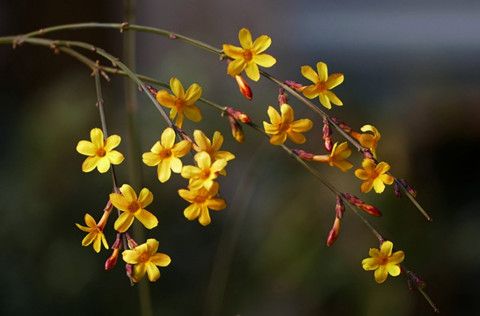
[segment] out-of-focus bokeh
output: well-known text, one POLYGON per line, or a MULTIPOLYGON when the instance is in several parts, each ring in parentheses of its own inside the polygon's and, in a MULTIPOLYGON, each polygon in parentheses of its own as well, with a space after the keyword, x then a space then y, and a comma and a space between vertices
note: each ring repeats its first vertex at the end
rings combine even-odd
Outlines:
MULTIPOLYGON (((274 41, 269 51, 279 61, 269 72, 281 78, 304 82, 299 67, 325 60, 331 72, 344 72, 346 82, 334 90, 346 106, 329 111, 357 128, 367 123, 376 125, 383 135, 378 150, 380 158, 391 163, 393 173, 408 180, 418 191, 418 199, 435 219, 429 224, 405 198, 395 199, 390 186, 383 195, 359 193, 360 180, 321 164, 317 168, 340 190, 351 192, 380 207, 384 217, 371 220, 381 232, 407 253, 405 264, 427 280, 427 290, 444 315, 472 315, 478 310, 480 267, 480 214, 478 149, 480 145, 480 2, 471 0, 381 1, 252 1, 152 1, 136 1, 136 23, 173 30, 220 47, 222 43, 236 43, 239 28, 248 27, 255 37, 267 33, 274 41)), ((150 208, 160 219, 159 227, 145 234, 160 241, 160 250, 171 255, 173 262, 150 288, 155 315, 429 315, 433 312, 418 292, 408 290, 405 277, 390 278, 382 285, 375 284, 372 273, 363 271, 360 262, 378 242, 356 217, 347 212, 339 239, 332 248, 325 247, 325 238, 334 218, 334 199, 325 187, 265 138, 246 128, 245 144, 233 142, 227 120, 201 104, 205 119, 200 124, 185 123, 188 132, 201 127, 210 137, 218 129, 226 136, 224 146, 238 157, 228 165, 228 176, 221 179, 221 192, 229 208, 212 214, 212 224, 207 227, 186 220, 181 213, 187 204, 176 194, 187 182, 178 175, 164 185, 157 182, 154 168, 143 166, 141 173, 142 183, 153 191, 155 199, 150 208)), ((81 172, 82 157, 74 150, 77 142, 88 137, 89 129, 99 126, 94 83, 88 69, 69 57, 40 47, 25 45, 15 48, 0 46, 0 198, 1 204, 0 315, 139 314, 138 288, 130 286, 121 264, 107 273, 102 268, 109 251, 98 254, 80 244, 84 234, 75 227, 87 211, 98 219, 112 185, 109 175, 81 172)), ((174 75, 187 85, 200 82, 206 98, 242 109, 258 122, 267 119, 265 107, 276 103, 278 88, 264 78, 253 84, 254 100, 249 103, 239 94, 235 83, 226 73, 226 65, 213 55, 180 42, 145 34, 137 34, 137 71, 166 82, 174 75)), ((109 22, 125 21, 122 1, 1 1, 0 6, 0 36, 25 33, 49 25, 88 21, 109 22)), ((124 79, 113 76, 111 82, 103 84, 110 132, 122 135, 121 152, 127 152, 127 120, 124 102, 124 79)), ((148 151, 166 125, 145 95, 138 94, 138 122, 141 151, 148 151)), ((96 44, 122 58, 122 34, 113 30, 85 30, 54 33, 50 37, 81 40, 96 44)), ((315 118, 316 125, 303 149, 322 150, 320 121, 299 102, 290 99, 297 116, 315 118)), ((121 183, 129 183, 127 162, 117 168, 121 183)), ((114 231, 107 230, 108 241, 113 244, 114 231)), ((355 153, 352 160, 357 166, 362 159, 355 153)))

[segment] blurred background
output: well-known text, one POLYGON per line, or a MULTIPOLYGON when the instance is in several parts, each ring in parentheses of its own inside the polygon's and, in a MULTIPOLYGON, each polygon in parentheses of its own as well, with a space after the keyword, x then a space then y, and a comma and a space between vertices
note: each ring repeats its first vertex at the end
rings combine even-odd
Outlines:
MULTIPOLYGON (((320 164, 317 168, 339 189, 356 194, 380 208, 385 216, 370 221, 399 249, 406 251, 406 264, 427 281, 429 293, 444 315, 472 315, 478 310, 480 266, 480 222, 477 151, 480 146, 480 37, 480 2, 471 0, 381 1, 244 1, 158 1, 136 0, 136 23, 168 29, 220 47, 222 43, 237 44, 238 29, 248 27, 255 37, 266 33, 273 39, 269 52, 279 61, 269 72, 280 78, 307 82, 300 76, 300 66, 325 61, 331 72, 344 72, 346 82, 334 90, 346 106, 329 111, 356 128, 368 123, 377 126, 383 135, 377 151, 381 159, 389 162, 395 175, 407 179, 418 191, 418 199, 435 219, 429 224, 406 198, 396 199, 390 186, 383 195, 359 193, 360 181, 352 175, 320 164)), ((227 200, 228 208, 212 214, 212 224, 206 227, 186 220, 181 213, 188 204, 175 193, 187 183, 178 174, 165 184, 158 183, 154 168, 124 162, 118 169, 120 183, 130 183, 128 168, 154 193, 154 203, 148 208, 158 216, 160 225, 145 235, 160 240, 160 250, 172 256, 173 264, 161 270, 161 279, 150 287, 154 315, 432 315, 432 310, 418 292, 408 290, 405 277, 390 278, 382 285, 375 284, 372 273, 363 271, 360 262, 378 242, 354 215, 347 212, 338 241, 329 249, 324 241, 334 219, 334 197, 317 181, 278 148, 247 128, 244 145, 233 141, 227 120, 221 118, 216 111, 200 104, 205 119, 200 123, 185 122, 188 133, 199 127, 210 137, 216 129, 225 135, 224 149, 234 152, 238 158, 229 164, 227 177, 220 179, 221 195, 227 200)), ((112 185, 110 176, 81 172, 83 157, 75 151, 77 141, 88 138, 89 129, 100 126, 93 80, 88 69, 66 55, 55 55, 46 48, 24 45, 16 49, 0 46, 0 198, 1 202, 0 315, 76 315, 139 314, 138 287, 131 287, 120 262, 113 271, 104 272, 103 265, 110 252, 94 253, 93 249, 80 246, 84 234, 73 225, 82 222, 85 211, 99 218, 112 185)), ((277 103, 277 87, 265 79, 253 84, 254 100, 249 103, 239 94, 235 82, 226 75, 226 66, 212 54, 181 43, 147 34, 136 35, 136 71, 166 82, 175 75, 187 86, 195 82, 202 84, 205 98, 240 108, 258 122, 267 119, 266 107, 277 103)), ((0 1, 0 36, 25 33, 46 26, 84 21, 119 22, 126 20, 122 1, 0 1)), ((111 82, 103 84, 109 130, 124 137, 119 150, 128 152, 124 79, 112 76, 111 82)), ((149 150, 166 126, 146 96, 139 94, 136 122, 141 153, 149 150)), ((122 34, 113 30, 85 30, 53 33, 50 37, 81 40, 96 44, 122 58, 122 34)), ((322 151, 321 124, 317 121, 303 149, 322 151)), ((297 101, 290 99, 298 117, 316 118, 297 101)), ((114 241, 113 229, 106 232, 110 245, 114 241)), ((358 154, 351 157, 356 166, 362 161, 358 154)))

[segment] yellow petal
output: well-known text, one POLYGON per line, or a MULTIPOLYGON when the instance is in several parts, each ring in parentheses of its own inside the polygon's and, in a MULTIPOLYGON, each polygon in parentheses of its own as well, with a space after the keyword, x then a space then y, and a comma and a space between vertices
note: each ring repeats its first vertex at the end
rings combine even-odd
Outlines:
POLYGON ((202 206, 201 209, 199 218, 199 222, 202 226, 206 226, 210 224, 211 222, 211 220, 208 209, 206 206, 202 206))
POLYGON ((168 266, 171 262, 171 258, 167 255, 162 253, 155 253, 154 255, 150 257, 150 261, 154 264, 158 266, 164 267, 168 266))
POLYGON ((276 135, 273 135, 270 139, 270 143, 274 145, 279 145, 283 144, 286 141, 287 135, 286 131, 276 135))
POLYGON ((153 254, 157 252, 159 244, 159 243, 156 239, 152 238, 148 238, 150 239, 147 239, 146 243, 148 251, 149 254, 153 254))
MULTIPOLYGON (((301 67, 301 72, 304 77, 316 84, 317 83, 319 82, 319 78, 317 73, 313 70, 313 68, 307 65, 305 65, 301 67)), ((310 87, 314 87, 316 86, 312 86, 310 87)), ((316 97, 315 95, 314 97, 316 97)))
MULTIPOLYGON (((191 203, 194 201, 197 195, 196 193, 185 189, 179 189, 178 192, 179 195, 185 200, 191 203)), ((78 224, 77 225, 78 227, 78 224)))
POLYGON ((93 245, 93 249, 94 247, 95 252, 99 253, 101 248, 101 235, 97 234, 95 237, 95 239, 93 245))
POLYGON ((141 263, 134 265, 133 271, 133 275, 136 282, 139 282, 144 276, 146 272, 146 266, 144 263, 141 263))
POLYGON ((391 256, 393 247, 393 243, 390 241, 384 241, 381 246, 380 251, 382 255, 387 257, 391 256))
POLYGON ((160 272, 156 265, 150 262, 148 262, 144 265, 146 265, 146 271, 149 281, 153 282, 159 279, 160 276, 160 272))
POLYGON ((175 107, 175 105, 176 97, 170 94, 166 91, 164 90, 162 90, 157 92, 156 97, 157 101, 162 105, 166 107, 171 108, 175 107))
POLYGON ((76 151, 83 155, 90 156, 95 156, 96 154, 97 147, 91 142, 83 140, 82 140, 80 141, 79 141, 76 147, 76 151))
POLYGON ((302 92, 306 98, 312 99, 318 97, 320 94, 319 90, 315 85, 311 85, 306 87, 302 90, 302 92))
POLYGON ((216 211, 224 209, 226 206, 225 200, 221 199, 208 199, 210 200, 206 201, 206 206, 211 209, 216 211))
POLYGON ((98 128, 95 128, 90 131, 90 136, 92 143, 96 146, 97 150, 99 148, 103 148, 104 144, 104 135, 102 130, 98 128))
POLYGON ((138 202, 141 206, 143 208, 147 207, 149 205, 153 202, 153 195, 151 191, 146 188, 144 188, 139 192, 138 202))
POLYGON ((400 250, 401 251, 397 251, 390 256, 389 261, 390 263, 397 264, 398 264, 404 261, 405 256, 404 252, 400 250))
POLYGON ((243 48, 251 48, 253 44, 252 42, 252 38, 251 34, 249 30, 245 28, 242 28, 239 32, 238 36, 239 40, 240 43, 243 48))
POLYGON ((215 131, 212 138, 212 148, 214 152, 218 151, 221 147, 223 143, 224 139, 221 133, 217 131, 215 131))
POLYGON ((169 158, 165 158, 167 159, 164 159, 159 163, 157 171, 158 175, 158 178, 161 183, 168 181, 171 175, 171 171, 170 166, 171 159, 169 158))
POLYGON ((254 81, 258 81, 260 78, 260 74, 258 66, 253 62, 249 62, 246 66, 245 71, 247 75, 250 79, 254 81))
POLYGON ((386 184, 390 185, 394 182, 394 178, 390 175, 386 174, 383 174, 379 176, 382 182, 384 182, 386 184))
POLYGON ((110 162, 109 158, 106 156, 102 157, 97 161, 97 168, 100 173, 104 173, 108 171, 110 168, 111 163, 110 162))
POLYGON ((367 124, 367 125, 362 126, 361 129, 362 132, 370 132, 372 133, 374 138, 378 141, 380 139, 381 135, 377 128, 375 126, 367 124))
POLYGON ((170 80, 170 87, 172 91, 177 98, 184 98, 185 92, 182 84, 178 78, 172 77, 170 80))
POLYGON ((224 44, 223 47, 223 52, 229 57, 234 59, 238 59, 243 58, 243 52, 244 52, 243 48, 227 44, 224 44))
POLYGON ((277 125, 273 125, 268 123, 264 121, 263 124, 264 129, 267 134, 274 135, 278 133, 279 131, 279 129, 277 125))
POLYGON ((330 109, 331 109, 331 104, 329 99, 325 93, 320 93, 319 96, 319 100, 320 102, 325 108, 330 109))
POLYGON ((81 225, 77 223, 75 225, 81 230, 85 232, 90 232, 92 229, 88 227, 81 225))
POLYGON ((381 162, 376 166, 375 171, 379 174, 383 174, 389 171, 390 167, 391 166, 387 163, 385 162, 381 162))
POLYGON ((334 88, 344 82, 344 75, 340 73, 334 73, 329 76, 328 79, 325 84, 326 84, 327 89, 329 89, 329 90, 334 88))
POLYGON ((110 202, 118 209, 122 211, 127 212, 129 211, 129 206, 131 202, 126 199, 123 195, 116 193, 111 193, 109 196, 110 202))
POLYGON ((200 98, 202 93, 202 88, 196 83, 194 83, 188 88, 186 92, 185 99, 186 104, 192 104, 200 98))
POLYGON ((148 166, 155 166, 159 164, 161 160, 161 159, 159 155, 152 152, 147 152, 142 155, 142 159, 144 163, 148 166))
POLYGON ((199 217, 200 213, 200 207, 196 204, 192 204, 185 208, 184 213, 183 213, 186 218, 191 221, 192 220, 194 220, 199 217))
POLYGON ((229 161, 233 159, 235 159, 235 155, 227 151, 217 151, 214 156, 215 161, 216 160, 221 159, 225 159, 223 160, 229 161))
POLYGON ((380 284, 384 282, 387 279, 388 273, 386 269, 386 267, 381 265, 376 269, 374 273, 375 281, 380 284))
POLYGON ((361 192, 366 193, 370 192, 373 186, 373 181, 367 181, 361 184, 361 192))
POLYGON ((362 260, 362 266, 364 270, 368 271, 372 270, 376 270, 378 268, 379 264, 378 260, 375 258, 367 258, 362 260))
POLYGON ((132 213, 128 212, 124 212, 118 217, 114 224, 114 229, 119 232, 122 233, 128 230, 129 228, 132 224, 134 220, 134 217, 132 213))
POLYGON ((280 124, 282 123, 282 119, 280 115, 276 109, 271 106, 269 106, 267 112, 268 115, 272 124, 280 124))
POLYGON ((354 171, 356 177, 362 180, 365 180, 369 179, 369 172, 368 174, 365 170, 361 169, 356 169, 355 172, 354 171))
POLYGON ((353 164, 348 161, 344 160, 340 160, 342 161, 337 161, 333 164, 337 167, 343 172, 345 172, 352 168, 353 166, 353 164))
POLYGON ((154 215, 150 212, 144 209, 141 209, 135 213, 135 218, 137 218, 147 229, 151 229, 157 226, 158 224, 158 220, 155 215, 154 215))
POLYGON ((183 177, 189 179, 198 177, 201 171, 198 167, 192 166, 185 166, 182 168, 181 175, 183 177))
POLYGON ((338 106, 342 106, 343 104, 343 103, 333 92, 329 91, 325 91, 325 94, 326 96, 331 102, 332 103, 338 106))
POLYGON ((123 184, 119 189, 120 191, 127 201, 131 202, 137 200, 137 196, 135 192, 131 186, 127 184, 123 184))
POLYGON ((184 116, 182 112, 179 112, 177 117, 175 123, 179 128, 182 128, 184 119, 184 116))
POLYGON ((391 276, 398 276, 400 274, 401 270, 399 266, 394 264, 389 263, 386 265, 386 269, 391 276))
POLYGON ((101 158, 97 156, 92 156, 94 157, 87 157, 84 161, 82 165, 82 171, 85 172, 89 172, 96 168, 98 162, 101 158))
POLYGON ((194 133, 194 137, 195 145, 196 143, 195 149, 197 152, 204 151, 208 150, 211 146, 211 142, 201 130, 195 130, 194 133))
POLYGON ((318 74, 319 82, 326 82, 328 78, 328 69, 326 64, 322 62, 318 62, 316 66, 317 66, 317 70, 318 74))
POLYGON ((110 151, 115 148, 119 145, 121 141, 121 137, 117 135, 111 135, 106 139, 104 148, 106 152, 110 151))
POLYGON ((255 55, 253 58, 254 63, 255 63, 263 67, 271 67, 276 63, 276 59, 272 56, 268 54, 261 54, 259 55, 255 55))
POLYGON ((96 225, 97 225, 95 220, 94 219, 90 214, 86 213, 84 216, 84 220, 87 226, 91 228, 96 227, 96 225))
POLYGON ((184 109, 184 113, 186 117, 190 120, 194 122, 198 122, 201 121, 202 117, 201 112, 199 108, 193 105, 189 106, 186 106, 184 109))
POLYGON ((87 246, 91 244, 95 239, 96 235, 95 232, 90 232, 83 238, 82 242, 82 246, 87 246))
POLYGON ((218 172, 226 167, 227 163, 227 161, 223 159, 218 159, 210 167, 212 172, 218 172))
POLYGON ((205 169, 210 167, 211 165, 211 159, 207 152, 201 152, 197 154, 196 154, 194 158, 197 163, 198 167, 201 169, 205 169))
POLYGON ((170 157, 170 167, 172 171, 176 173, 180 173, 182 169, 182 162, 179 158, 175 157, 170 157))
POLYGON ((132 250, 124 250, 122 253, 122 257, 125 262, 129 264, 137 264, 138 262, 139 257, 136 251, 132 250))
POLYGON ((375 162, 371 159, 367 158, 362 160, 362 166, 366 171, 375 169, 375 162))
POLYGON ((247 65, 247 64, 244 59, 236 59, 234 60, 229 62, 228 66, 227 67, 227 73, 232 76, 238 75, 239 74, 244 70, 247 65))
POLYGON ((373 187, 376 193, 381 193, 383 192, 385 188, 385 184, 383 182, 380 178, 375 178, 377 179, 373 180, 373 187))
POLYGON ((175 157, 182 157, 186 155, 190 150, 191 146, 191 144, 190 142, 186 140, 183 140, 173 146, 172 150, 171 150, 175 157))
POLYGON ((106 156, 112 164, 117 165, 122 163, 124 159, 124 158, 123 154, 115 150, 112 150, 106 154, 106 156))
POLYGON ((105 249, 109 249, 109 247, 106 239, 104 234, 102 233, 101 232, 101 237, 102 243, 105 249))
POLYGON ((294 119, 294 112, 292 108, 287 104, 282 104, 281 107, 281 112, 282 122, 285 123, 290 124, 294 119))
MULTIPOLYGON (((272 41, 270 37, 266 35, 260 35, 253 43, 252 50, 257 54, 259 54, 263 52, 269 48, 271 44, 272 41)), ((270 66, 265 66, 268 67, 270 66)))
POLYGON ((297 144, 302 144, 306 142, 306 139, 304 135, 303 134, 291 131, 290 130, 287 134, 290 140, 297 144))
POLYGON ((305 132, 309 130, 313 127, 313 122, 309 119, 300 119, 295 121, 290 124, 290 127, 293 132, 305 132))
POLYGON ((175 140, 176 135, 174 130, 172 128, 168 127, 163 132, 161 136, 161 140, 160 141, 163 148, 170 149, 174 146, 175 140))
POLYGON ((369 256, 372 257, 376 258, 380 256, 380 250, 376 248, 370 248, 369 251, 369 256))

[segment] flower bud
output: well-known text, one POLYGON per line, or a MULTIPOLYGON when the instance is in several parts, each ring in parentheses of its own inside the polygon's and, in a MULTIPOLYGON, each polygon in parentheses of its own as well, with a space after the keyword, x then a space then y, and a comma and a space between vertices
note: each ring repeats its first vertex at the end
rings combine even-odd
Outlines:
POLYGON ((342 218, 345 211, 345 206, 341 197, 342 196, 337 195, 336 198, 336 205, 335 207, 336 217, 340 219, 342 218))
POLYGON ((280 106, 283 104, 289 103, 288 102, 288 96, 283 88, 280 88, 279 91, 278 98, 278 102, 280 106))
POLYGON ((357 197, 351 194, 347 193, 342 193, 343 197, 350 203, 365 212, 373 216, 381 216, 381 212, 374 206, 366 203, 357 197))
POLYGON ((228 116, 228 117, 230 124, 232 135, 235 140, 240 143, 243 143, 245 137, 244 136, 243 128, 242 127, 238 122, 236 119, 231 116, 228 116))
POLYGON ((350 133, 352 130, 352 128, 344 122, 334 117, 331 117, 331 120, 339 127, 344 131, 347 133, 350 133))
POLYGON ((292 149, 292 152, 302 159, 305 160, 313 160, 314 154, 310 153, 300 149, 292 149))
POLYGON ((118 257, 119 251, 119 249, 114 247, 112 255, 106 260, 105 265, 105 270, 110 270, 116 265, 118 257))
POLYGON ((287 79, 284 83, 291 88, 299 92, 301 92, 304 88, 304 86, 294 81, 288 80, 287 79))
POLYGON ((417 193, 415 189, 404 179, 399 179, 400 182, 407 191, 409 193, 414 197, 416 197, 417 193))
POLYGON ((236 75, 235 78, 239 88, 239 90, 244 97, 249 100, 252 100, 253 96, 251 88, 249 86, 243 77, 239 75, 236 75))
POLYGON ((326 118, 327 117, 323 118, 323 130, 322 128, 323 133, 322 137, 324 141, 324 145, 327 151, 330 152, 332 151, 333 147, 332 136, 331 138, 332 133, 328 119, 326 118))
POLYGON ((146 85, 147 90, 154 96, 156 97, 157 94, 159 90, 155 88, 150 85, 146 85))
POLYGON ((226 107, 226 110, 225 110, 227 114, 235 119, 240 122, 246 124, 250 124, 251 122, 251 121, 250 117, 246 114, 242 112, 231 107, 226 107))
POLYGON ((326 245, 329 247, 335 242, 338 237, 340 230, 340 220, 337 216, 334 221, 333 225, 327 237, 326 245))
POLYGON ((403 195, 402 194, 401 191, 400 186, 396 180, 394 183, 394 188, 393 186, 395 196, 399 198, 403 195))

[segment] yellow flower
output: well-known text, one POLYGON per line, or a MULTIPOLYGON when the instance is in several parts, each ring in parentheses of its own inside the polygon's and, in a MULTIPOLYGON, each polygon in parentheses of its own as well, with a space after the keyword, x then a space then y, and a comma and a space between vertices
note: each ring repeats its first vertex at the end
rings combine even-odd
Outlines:
POLYGON ((362 162, 362 169, 355 170, 355 176, 364 181, 361 186, 361 191, 365 193, 369 192, 373 187, 376 193, 382 193, 385 188, 385 184, 391 185, 394 181, 393 177, 387 173, 390 168, 389 164, 385 162, 380 162, 377 166, 372 159, 366 158, 362 162))
POLYGON ((158 225, 158 220, 153 214, 146 210, 144 208, 152 203, 153 199, 153 195, 147 188, 143 188, 140 192, 138 199, 137 195, 131 186, 125 183, 120 189, 121 194, 117 193, 110 193, 110 202, 119 210, 123 212, 114 223, 115 230, 122 233, 128 230, 136 217, 146 228, 151 229, 158 225))
POLYGON ((217 178, 219 173, 224 169, 228 162, 224 159, 218 159, 212 163, 210 156, 207 152, 200 152, 195 155, 194 158, 197 163, 197 167, 195 166, 184 166, 181 173, 182 177, 189 179, 189 190, 198 190, 204 186, 207 190, 210 190, 214 184, 214 180, 217 178))
POLYGON ((360 144, 362 146, 366 148, 371 149, 370 150, 375 158, 376 158, 376 149, 379 139, 380 141, 381 135, 377 129, 372 125, 364 125, 361 129, 362 133, 358 133, 354 131, 349 132, 360 144))
POLYGON ((344 81, 344 75, 340 73, 335 73, 328 76, 328 69, 326 64, 322 62, 317 62, 317 72, 313 71, 312 67, 306 65, 301 67, 301 72, 303 76, 315 84, 305 87, 302 91, 307 98, 311 99, 318 97, 321 104, 325 107, 329 109, 331 108, 331 103, 339 106, 343 105, 342 101, 332 92, 330 90, 339 85, 344 81))
POLYGON ((134 265, 133 272, 133 278, 135 282, 139 282, 147 272, 148 279, 152 282, 158 280, 160 276, 160 272, 157 266, 164 267, 168 266, 171 261, 170 257, 166 254, 157 252, 159 243, 156 239, 148 239, 146 243, 139 245, 131 250, 124 250, 122 254, 123 259, 126 263, 134 265))
POLYGON ((197 83, 192 84, 185 93, 183 85, 177 78, 173 77, 170 80, 170 88, 173 93, 173 95, 164 90, 157 91, 156 97, 157 101, 162 105, 170 109, 170 119, 173 119, 177 116, 175 124, 181 128, 183 124, 184 116, 195 122, 199 122, 202 118, 201 112, 197 106, 196 108, 195 102, 201 97, 202 89, 197 83))
POLYGON ((347 159, 351 154, 351 150, 348 146, 348 143, 346 142, 341 143, 340 145, 336 142, 333 147, 330 155, 317 155, 313 156, 313 160, 315 161, 328 163, 330 166, 334 166, 338 168, 342 171, 345 172, 354 166, 347 159))
POLYGON ((210 224, 211 220, 209 213, 209 209, 217 211, 224 209, 226 206, 224 199, 216 198, 218 191, 219 187, 218 183, 214 183, 210 189, 208 190, 203 187, 198 190, 192 190, 180 189, 178 192, 181 197, 185 200, 191 203, 184 211, 184 215, 189 221, 194 220, 198 218, 199 223, 204 226, 210 224))
POLYGON ((185 156, 189 151, 191 147, 191 143, 187 140, 183 140, 175 144, 175 131, 171 128, 166 128, 162 134, 160 141, 157 141, 151 149, 151 152, 147 152, 142 155, 143 162, 149 166, 158 166, 157 171, 159 181, 163 183, 169 179, 172 171, 176 173, 180 173, 182 168, 182 161, 178 158, 185 156))
POLYGON ((75 225, 81 230, 88 233, 82 240, 82 246, 88 246, 93 243, 93 247, 95 252, 99 253, 102 245, 107 249, 109 248, 105 237, 103 233, 103 227, 98 226, 96 222, 92 216, 87 213, 84 217, 85 222, 87 226, 83 226, 79 224, 75 225))
POLYGON ((212 161, 220 159, 224 159, 228 162, 236 157, 231 152, 225 151, 219 151, 223 143, 224 139, 221 132, 215 131, 211 142, 209 138, 208 139, 205 135, 201 130, 194 130, 194 139, 195 143, 193 146, 194 150, 198 152, 205 152, 209 154, 212 161))
POLYGON ((377 283, 383 283, 387 278, 389 273, 392 276, 398 276, 402 270, 399 265, 404 259, 405 255, 403 251, 396 251, 392 255, 393 243, 389 241, 384 241, 381 245, 380 250, 376 248, 370 248, 369 253, 370 258, 362 259, 362 265, 363 269, 367 271, 375 270, 374 277, 377 283))
POLYGON ((241 47, 225 44, 223 46, 223 53, 234 60, 228 64, 227 73, 232 76, 235 76, 239 74, 244 70, 249 78, 255 81, 259 81, 260 75, 258 66, 267 67, 271 67, 276 63, 276 59, 270 55, 266 54, 261 54, 271 46, 271 38, 266 35, 262 35, 253 41, 250 31, 243 27, 239 32, 239 40, 241 47))
POLYGON ((95 128, 90 131, 91 141, 82 140, 78 142, 76 149, 80 154, 88 156, 82 164, 82 172, 89 172, 96 168, 97 168, 100 173, 106 173, 110 168, 110 164, 118 165, 124 160, 124 156, 119 152, 113 149, 119 145, 121 141, 121 137, 117 135, 111 135, 105 141, 103 131, 99 128, 95 128))
POLYGON ((271 136, 270 143, 276 145, 280 145, 284 143, 288 136, 294 143, 301 144, 305 142, 306 138, 301 133, 305 132, 311 129, 313 125, 312 121, 308 119, 302 119, 294 121, 294 110, 287 104, 281 104, 281 115, 270 105, 268 109, 268 113, 271 123, 263 122, 264 129, 267 134, 271 136))

